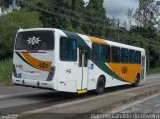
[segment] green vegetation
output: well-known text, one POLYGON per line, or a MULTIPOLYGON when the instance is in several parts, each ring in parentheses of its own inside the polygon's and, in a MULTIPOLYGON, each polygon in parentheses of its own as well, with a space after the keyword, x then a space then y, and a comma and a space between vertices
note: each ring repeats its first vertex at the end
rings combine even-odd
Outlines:
POLYGON ((11 58, 9 59, 1 60, 0 63, 0 83, 10 83, 11 81, 12 66, 12 59, 11 58))
POLYGON ((93 36, 101 37, 105 37, 106 35, 106 30, 105 26, 109 25, 109 20, 106 16, 105 10, 103 7, 103 0, 92 0, 87 7, 84 7, 84 3, 83 0, 46 0, 48 1, 40 0, 25 0, 25 2, 22 2, 22 8, 34 11, 39 11, 41 15, 40 14, 40 19, 44 27, 53 27, 70 31, 77 32, 84 34, 89 34, 93 36))
POLYGON ((14 11, 10 13, 0 16, 0 30, 1 28, 0 37, 0 59, 5 59, 7 57, 11 57, 13 52, 13 45, 15 40, 16 32, 17 31, 19 27, 25 28, 42 27, 42 25, 40 21, 38 20, 39 14, 38 12, 33 12, 21 10, 22 11, 14 11))
POLYGON ((147 75, 153 74, 160 73, 160 67, 155 67, 157 68, 151 68, 147 69, 147 75))

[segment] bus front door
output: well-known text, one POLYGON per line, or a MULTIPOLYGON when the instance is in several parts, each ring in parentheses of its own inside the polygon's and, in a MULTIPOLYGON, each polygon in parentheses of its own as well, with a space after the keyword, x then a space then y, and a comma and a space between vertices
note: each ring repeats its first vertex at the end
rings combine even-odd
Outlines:
POLYGON ((80 48, 79 51, 79 57, 78 72, 78 76, 77 74, 78 78, 77 76, 78 81, 77 90, 84 90, 85 89, 86 91, 88 84, 87 85, 88 81, 87 78, 88 80, 88 51, 85 49, 80 48))

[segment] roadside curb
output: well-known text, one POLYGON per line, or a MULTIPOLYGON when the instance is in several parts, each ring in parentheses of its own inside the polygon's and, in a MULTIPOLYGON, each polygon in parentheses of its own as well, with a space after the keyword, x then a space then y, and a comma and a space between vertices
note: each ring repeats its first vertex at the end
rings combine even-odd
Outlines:
POLYGON ((91 114, 95 114, 99 113, 97 114, 101 113, 103 114, 104 112, 108 112, 117 107, 127 104, 134 102, 138 100, 143 99, 158 93, 160 92, 160 89, 156 89, 158 90, 152 90, 147 92, 143 94, 140 94, 136 96, 126 99, 118 101, 114 103, 112 103, 108 105, 103 106, 103 107, 92 110, 88 112, 85 113, 87 114, 76 114, 75 116, 71 117, 67 117, 65 118, 74 119, 89 118, 91 117, 91 114))
POLYGON ((1 87, 6 86, 13 86, 13 84, 11 83, 0 83, 0 87, 3 86, 1 87))

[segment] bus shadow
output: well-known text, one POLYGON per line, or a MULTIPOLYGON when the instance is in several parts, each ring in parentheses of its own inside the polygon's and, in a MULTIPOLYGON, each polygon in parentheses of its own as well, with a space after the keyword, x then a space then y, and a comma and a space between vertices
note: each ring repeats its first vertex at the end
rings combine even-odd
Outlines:
MULTIPOLYGON (((134 88, 135 88, 137 87, 133 87, 131 84, 127 84, 125 85, 117 86, 109 87, 105 88, 105 90, 103 94, 113 93, 113 92, 126 90, 134 88)), ((90 91, 88 92, 93 95, 94 94, 96 94, 95 90, 90 91)), ((142 86, 142 84, 138 86, 138 87, 142 86)))
MULTIPOLYGON (((51 91, 49 90, 48 92, 44 92, 36 94, 36 93, 23 96, 19 96, 19 98, 31 99, 35 100, 39 100, 48 102, 59 101, 67 100, 71 100, 79 98, 79 99, 83 98, 87 98, 97 96, 96 92, 95 90, 89 91, 85 94, 69 93, 65 92, 51 91)), ((136 88, 131 86, 133 85, 128 84, 128 85, 117 86, 111 87, 106 88, 103 94, 101 95, 105 94, 114 93, 112 92, 127 90, 132 88, 136 88)))

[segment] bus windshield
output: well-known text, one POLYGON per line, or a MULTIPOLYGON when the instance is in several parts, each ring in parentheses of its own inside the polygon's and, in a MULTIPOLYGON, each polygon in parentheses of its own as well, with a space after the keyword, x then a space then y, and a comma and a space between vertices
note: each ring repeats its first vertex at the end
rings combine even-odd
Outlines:
POLYGON ((32 31, 20 32, 17 37, 15 46, 15 50, 53 50, 54 48, 54 35, 52 31, 42 30, 44 31, 32 31))

